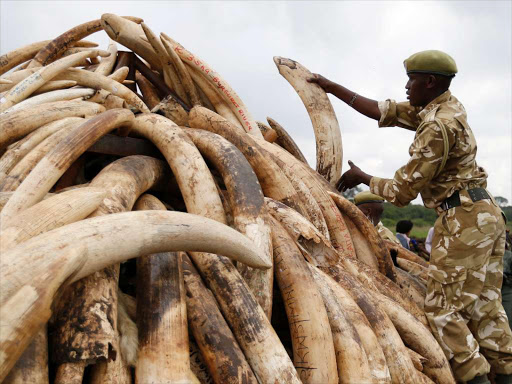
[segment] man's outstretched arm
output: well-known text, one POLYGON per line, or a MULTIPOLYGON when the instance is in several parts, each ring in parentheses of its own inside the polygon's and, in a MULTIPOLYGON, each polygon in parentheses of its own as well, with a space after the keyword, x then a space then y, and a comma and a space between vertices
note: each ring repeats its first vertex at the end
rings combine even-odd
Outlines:
POLYGON ((360 113, 375 120, 380 120, 381 116, 381 113, 378 106, 378 101, 366 98, 334 82, 333 82, 318 74, 314 74, 313 78, 308 79, 308 82, 315 83, 321 87, 326 93, 330 93, 346 103, 360 113))

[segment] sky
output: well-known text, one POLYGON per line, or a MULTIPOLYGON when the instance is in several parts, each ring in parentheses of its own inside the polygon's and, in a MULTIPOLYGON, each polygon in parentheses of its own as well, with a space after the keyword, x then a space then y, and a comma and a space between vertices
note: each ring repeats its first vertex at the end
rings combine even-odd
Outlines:
MULTIPOLYGON (((229 1, 224 2, 122 1, 10 1, 0 0, 0 54, 30 43, 55 37, 76 25, 98 18, 104 13, 139 16, 156 33, 165 32, 220 73, 242 99, 255 119, 264 122, 268 115, 280 123, 292 136, 312 166, 316 165, 314 132, 307 112, 296 92, 278 72, 272 58, 278 56, 294 59, 314 73, 318 73, 364 96, 378 100, 392 99, 404 101, 406 77, 402 61, 415 52, 428 49, 439 49, 448 53, 456 60, 459 71, 451 86, 451 92, 465 105, 469 122, 478 143, 477 163, 489 173, 488 188, 493 195, 505 197, 512 205, 512 1, 355 1, 301 2, 229 1)), ((361 115, 330 94, 330 99, 337 116, 343 140, 343 171, 348 168, 347 160, 351 160, 369 174, 388 178, 409 159, 408 149, 415 133, 399 128, 377 128, 376 122, 361 115)), ((100 44, 100 48, 106 49, 109 37, 102 31, 86 38, 100 44)), ((421 205, 421 197, 412 202, 421 205)))

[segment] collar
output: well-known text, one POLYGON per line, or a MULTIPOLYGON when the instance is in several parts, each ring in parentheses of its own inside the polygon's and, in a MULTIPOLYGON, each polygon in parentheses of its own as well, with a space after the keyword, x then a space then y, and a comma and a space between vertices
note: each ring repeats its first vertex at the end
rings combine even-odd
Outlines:
POLYGON ((426 115, 433 110, 438 108, 440 104, 441 104, 449 100, 451 96, 451 94, 450 90, 448 90, 443 93, 430 102, 429 104, 418 113, 418 115, 422 121, 425 120, 426 115))

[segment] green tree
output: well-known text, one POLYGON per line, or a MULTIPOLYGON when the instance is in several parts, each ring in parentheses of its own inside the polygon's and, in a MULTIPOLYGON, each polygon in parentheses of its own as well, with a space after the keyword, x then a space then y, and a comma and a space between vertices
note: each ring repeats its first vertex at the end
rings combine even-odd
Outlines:
POLYGON ((498 205, 502 208, 508 206, 508 200, 505 198, 501 196, 495 196, 495 200, 498 205))

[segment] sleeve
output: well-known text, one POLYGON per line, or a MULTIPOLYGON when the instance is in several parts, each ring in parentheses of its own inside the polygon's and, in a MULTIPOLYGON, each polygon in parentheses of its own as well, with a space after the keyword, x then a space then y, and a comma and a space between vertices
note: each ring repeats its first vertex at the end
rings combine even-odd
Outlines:
POLYGON ((378 106, 381 113, 381 117, 378 123, 380 127, 392 127, 397 126, 415 131, 418 127, 420 123, 420 119, 418 116, 419 109, 411 106, 409 102, 404 102, 398 103, 394 100, 388 99, 387 101, 378 101, 378 106))
POLYGON ((416 198, 419 193, 432 179, 441 163, 444 149, 443 142, 443 138, 439 128, 435 122, 423 126, 420 133, 418 132, 409 150, 411 156, 407 164, 396 171, 393 179, 389 179, 374 177, 370 180, 370 191, 384 198, 389 202, 399 207, 405 206, 411 201, 416 198))

